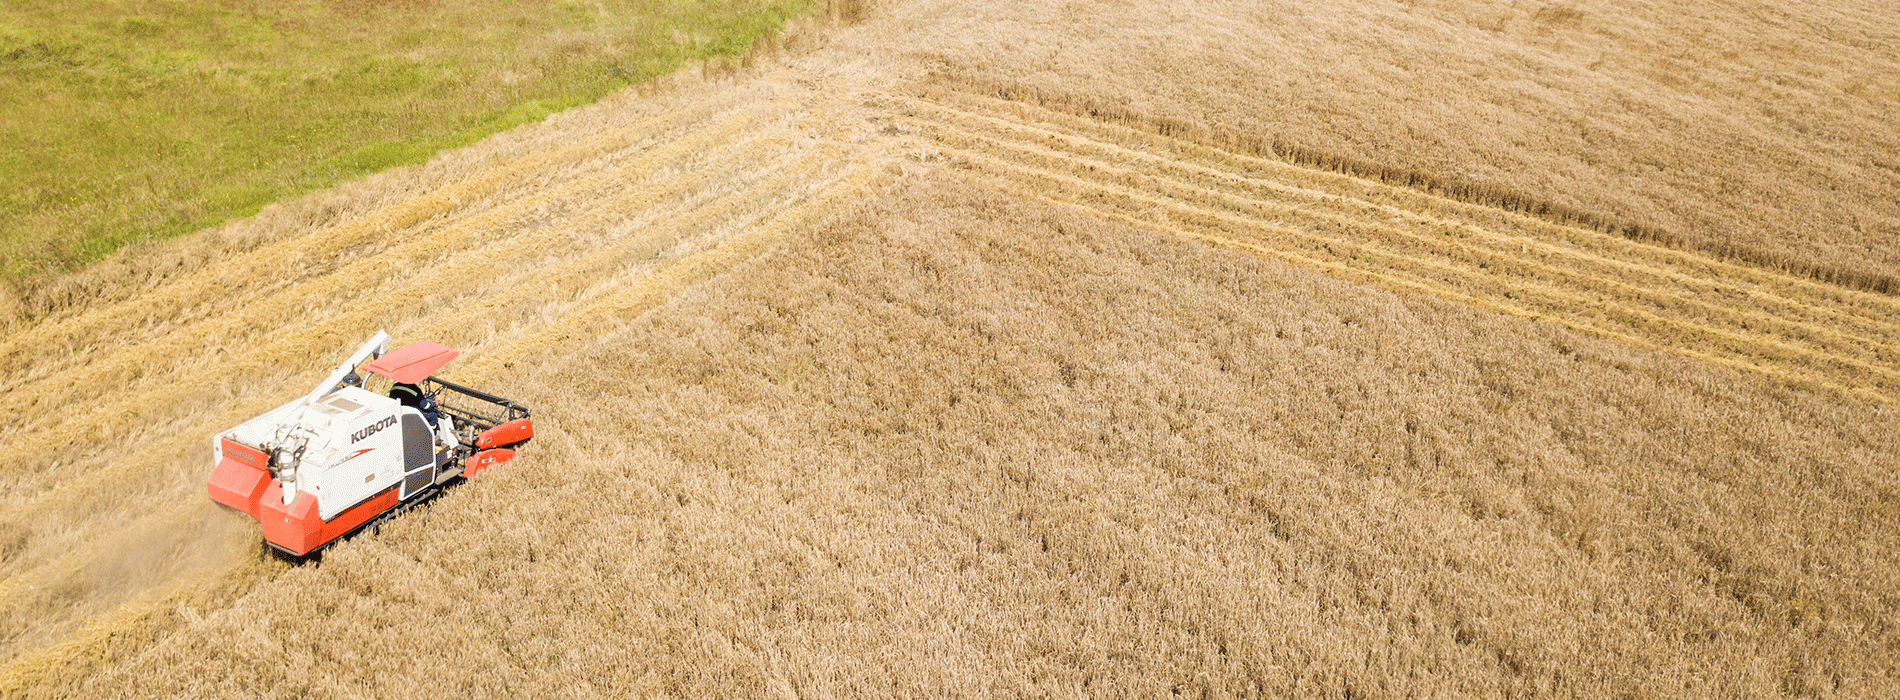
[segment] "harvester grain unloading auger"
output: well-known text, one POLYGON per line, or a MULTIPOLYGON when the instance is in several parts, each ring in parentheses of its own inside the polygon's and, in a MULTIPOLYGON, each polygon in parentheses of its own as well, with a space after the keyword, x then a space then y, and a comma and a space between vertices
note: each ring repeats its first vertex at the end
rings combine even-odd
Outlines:
POLYGON ((211 499, 256 517, 268 545, 293 556, 307 556, 342 537, 439 495, 445 488, 513 458, 518 447, 533 437, 533 426, 526 406, 434 377, 434 373, 460 353, 433 342, 418 342, 388 353, 389 335, 380 331, 309 393, 219 435, 213 441, 214 470, 206 483, 211 499))

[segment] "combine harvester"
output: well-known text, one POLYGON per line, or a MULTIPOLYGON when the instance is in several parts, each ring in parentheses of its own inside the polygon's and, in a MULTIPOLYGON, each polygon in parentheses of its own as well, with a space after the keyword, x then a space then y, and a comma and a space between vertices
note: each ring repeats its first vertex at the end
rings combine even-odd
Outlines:
POLYGON ((418 342, 387 353, 390 337, 381 330, 308 394, 216 436, 213 446, 214 469, 207 484, 211 499, 256 517, 269 546, 295 557, 308 556, 342 537, 429 500, 453 484, 514 458, 516 448, 534 436, 527 407, 432 376, 459 352, 432 342, 418 342))

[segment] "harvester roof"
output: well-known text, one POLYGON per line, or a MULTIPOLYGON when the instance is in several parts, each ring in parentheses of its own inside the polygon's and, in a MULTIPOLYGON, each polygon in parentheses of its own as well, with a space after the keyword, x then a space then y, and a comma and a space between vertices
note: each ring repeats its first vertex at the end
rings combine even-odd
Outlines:
POLYGON ((426 379, 459 354, 456 350, 437 343, 424 341, 414 343, 388 353, 373 361, 362 366, 364 370, 378 374, 399 383, 414 384, 426 379))

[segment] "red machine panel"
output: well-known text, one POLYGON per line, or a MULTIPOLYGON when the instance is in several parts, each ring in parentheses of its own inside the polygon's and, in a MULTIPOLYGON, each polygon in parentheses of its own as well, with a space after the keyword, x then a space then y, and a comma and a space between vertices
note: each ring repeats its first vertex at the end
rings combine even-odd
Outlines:
POLYGON ((508 449, 490 449, 476 453, 469 458, 463 474, 464 478, 471 478, 492 466, 505 463, 515 457, 515 451, 508 449))
POLYGON ((527 418, 521 418, 502 423, 482 433, 477 437, 476 446, 480 449, 486 449, 511 445, 530 439, 534 434, 532 422, 527 418))
POLYGON ((429 377, 460 353, 456 350, 437 343, 422 341, 402 347, 362 366, 363 370, 378 374, 399 383, 415 384, 429 377))

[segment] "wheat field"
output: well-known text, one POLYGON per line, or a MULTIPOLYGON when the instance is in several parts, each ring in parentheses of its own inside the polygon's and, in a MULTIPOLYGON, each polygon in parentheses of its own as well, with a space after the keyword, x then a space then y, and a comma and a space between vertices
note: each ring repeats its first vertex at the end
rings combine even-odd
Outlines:
POLYGON ((1895 103, 1889 16, 1843 3, 1736 10, 1730 7, 1404 3, 1387 6, 912 2, 833 6, 742 70, 680 73, 407 168, 271 207, 251 219, 119 255, 48 290, 64 311, 33 323, 10 314, 0 352, 0 515, 0 693, 24 697, 707 696, 1889 697, 1900 690, 1900 412, 1900 314, 1888 179, 1895 103), (298 394, 375 328, 463 350, 443 375, 533 406, 540 435, 518 459, 301 566, 265 554, 252 523, 203 497, 209 436, 298 394), (1767 75, 1866 65, 1852 99, 1788 123, 1746 116, 1808 103, 1764 86, 1719 91, 1740 59, 1709 47, 1731 47, 1767 75), (1584 156, 1555 127, 1604 80, 1629 94, 1590 116, 1631 132, 1584 156), (1671 90, 1638 49, 1706 29, 1670 66, 1704 70, 1671 90), (1486 78, 1444 82, 1460 56, 1502 56, 1486 78), (1454 102, 1522 92, 1526 102, 1460 110, 1454 102), (1580 46, 1603 51, 1589 76, 1566 71, 1580 46), (1774 156, 1718 149, 1740 142, 1795 144, 1774 156))

